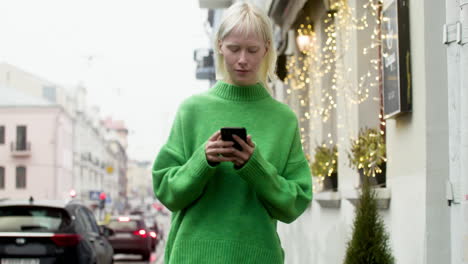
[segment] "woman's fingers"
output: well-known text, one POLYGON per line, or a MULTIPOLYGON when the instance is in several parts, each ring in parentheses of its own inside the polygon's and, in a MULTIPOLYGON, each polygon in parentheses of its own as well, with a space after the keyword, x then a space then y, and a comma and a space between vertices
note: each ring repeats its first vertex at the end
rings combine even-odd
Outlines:
MULTIPOLYGON (((252 146, 248 144, 242 139, 238 136, 237 135, 233 135, 234 140, 236 140, 241 146, 243 150, 242 152, 246 152, 251 153, 252 151, 252 146)), ((247 139, 248 141, 248 138, 247 139)))
POLYGON ((225 154, 232 154, 237 150, 231 147, 227 147, 225 148, 210 148, 206 150, 206 154, 210 155, 225 154))
POLYGON ((234 140, 237 142, 242 146, 243 150, 241 151, 238 150, 234 151, 234 155, 236 159, 233 163, 238 167, 242 167, 250 158, 252 154, 255 147, 254 143, 252 141, 250 136, 247 137, 247 142, 246 142, 236 135, 233 135, 234 140))
POLYGON ((247 143, 250 147, 254 148, 255 146, 255 145, 252 140, 252 138, 249 134, 247 137, 247 143))
POLYGON ((216 148, 214 149, 221 148, 228 148, 233 146, 234 144, 233 142, 219 141, 211 141, 213 142, 208 142, 207 147, 208 148, 216 148))
POLYGON ((214 155, 207 155, 209 161, 214 162, 233 162, 235 161, 235 157, 229 157, 214 155))
POLYGON ((221 139, 221 135, 220 131, 216 131, 210 138, 205 148, 206 158, 211 162, 231 162, 240 167, 244 165, 250 158, 254 150, 255 146, 250 135, 248 136, 246 141, 242 140, 239 136, 233 135, 234 141, 239 143, 244 150, 240 151, 234 148, 233 149, 234 142, 230 141, 224 141, 221 139))
POLYGON ((220 138, 221 137, 221 133, 220 130, 216 131, 209 139, 209 141, 217 141, 219 137, 220 138))
POLYGON ((233 148, 234 142, 226 141, 221 141, 221 134, 219 130, 210 137, 205 147, 205 154, 208 161, 213 162, 234 162, 233 154, 232 154, 235 149, 233 148))

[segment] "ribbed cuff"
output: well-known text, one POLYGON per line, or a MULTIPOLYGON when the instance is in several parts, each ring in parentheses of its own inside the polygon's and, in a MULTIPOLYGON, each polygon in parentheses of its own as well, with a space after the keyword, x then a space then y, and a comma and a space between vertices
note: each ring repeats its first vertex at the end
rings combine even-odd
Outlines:
POLYGON ((194 171, 193 175, 203 175, 207 174, 209 175, 213 174, 216 169, 215 167, 211 166, 208 162, 206 158, 205 149, 205 145, 201 145, 192 155, 187 164, 188 164, 190 169, 194 171))
POLYGON ((273 182, 272 175, 276 175, 276 168, 267 161, 261 156, 260 151, 257 146, 254 151, 248 162, 241 168, 237 170, 238 175, 259 191, 266 191, 265 189, 271 190, 273 182))

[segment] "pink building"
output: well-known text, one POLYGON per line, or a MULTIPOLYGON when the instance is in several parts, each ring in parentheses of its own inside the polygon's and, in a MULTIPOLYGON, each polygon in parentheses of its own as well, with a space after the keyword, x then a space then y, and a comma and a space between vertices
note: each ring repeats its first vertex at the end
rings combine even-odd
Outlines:
POLYGON ((29 96, 15 89, 0 87, 0 199, 7 199, 28 198, 32 196, 36 199, 65 199, 69 197, 69 192, 72 187, 73 149, 73 121, 60 105, 54 104, 42 99, 29 96))

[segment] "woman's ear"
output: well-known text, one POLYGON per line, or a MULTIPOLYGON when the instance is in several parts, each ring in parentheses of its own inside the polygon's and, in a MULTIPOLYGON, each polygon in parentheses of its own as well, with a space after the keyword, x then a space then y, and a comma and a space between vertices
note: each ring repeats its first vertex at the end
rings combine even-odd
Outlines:
POLYGON ((218 53, 222 55, 223 55, 222 52, 222 41, 220 40, 218 40, 218 53))
POLYGON ((271 42, 269 41, 267 41, 265 47, 265 51, 264 55, 265 57, 268 52, 270 47, 271 42))

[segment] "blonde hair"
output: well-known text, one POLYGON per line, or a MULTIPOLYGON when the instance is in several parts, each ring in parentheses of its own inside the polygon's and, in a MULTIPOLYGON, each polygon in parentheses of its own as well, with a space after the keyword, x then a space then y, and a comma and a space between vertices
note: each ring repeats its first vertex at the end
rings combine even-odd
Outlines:
POLYGON ((267 46, 268 50, 262 61, 258 74, 259 82, 272 94, 272 90, 268 85, 268 77, 271 81, 276 79, 275 70, 277 56, 273 41, 272 25, 270 20, 264 12, 248 2, 237 2, 228 8, 224 13, 220 24, 215 36, 214 43, 214 48, 216 56, 216 79, 219 80, 225 78, 228 74, 225 67, 223 55, 220 53, 219 46, 219 42, 223 40, 234 28, 246 36, 252 33, 262 38, 267 46))

